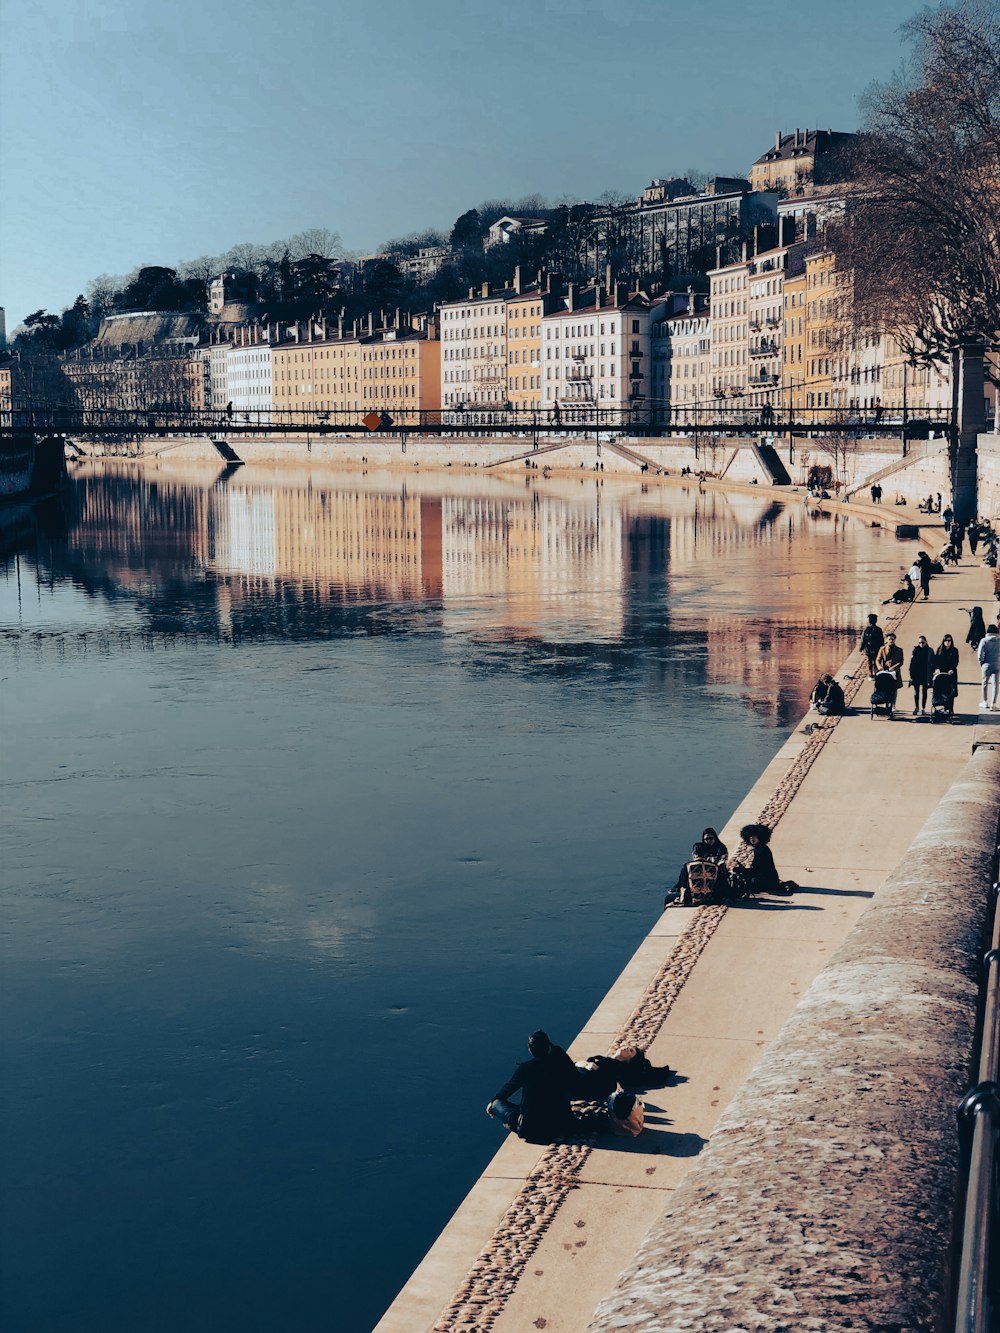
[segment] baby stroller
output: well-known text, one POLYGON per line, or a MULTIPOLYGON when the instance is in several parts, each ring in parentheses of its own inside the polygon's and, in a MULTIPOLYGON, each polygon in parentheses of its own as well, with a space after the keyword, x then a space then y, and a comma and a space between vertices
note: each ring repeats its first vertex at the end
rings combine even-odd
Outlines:
POLYGON ((882 715, 890 719, 893 717, 898 686, 893 672, 886 670, 880 670, 875 674, 870 702, 870 716, 882 715))
POLYGON ((954 715, 954 702, 957 691, 956 681, 954 672, 948 671, 937 671, 933 678, 931 690, 931 721, 936 722, 941 718, 952 719, 954 715))

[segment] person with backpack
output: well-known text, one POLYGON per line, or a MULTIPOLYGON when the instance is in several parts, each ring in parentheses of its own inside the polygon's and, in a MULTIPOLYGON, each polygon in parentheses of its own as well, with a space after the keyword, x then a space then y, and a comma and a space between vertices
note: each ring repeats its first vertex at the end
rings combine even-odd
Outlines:
POLYGON ((867 616, 868 623, 861 637, 860 649, 867 659, 869 677, 874 677, 876 657, 884 642, 884 635, 882 630, 878 625, 878 616, 872 613, 867 616))
POLYGON ((664 903, 665 908, 673 902, 680 906, 700 906, 718 901, 729 887, 728 875, 724 864, 710 858, 711 849, 700 840, 692 846, 692 858, 681 869, 673 892, 666 895, 664 903))

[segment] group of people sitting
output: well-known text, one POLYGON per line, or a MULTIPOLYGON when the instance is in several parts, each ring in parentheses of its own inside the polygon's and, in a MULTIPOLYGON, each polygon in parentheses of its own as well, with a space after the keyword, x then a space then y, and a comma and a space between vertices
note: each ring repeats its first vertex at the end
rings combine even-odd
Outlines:
POLYGON ((676 884, 665 896, 664 906, 696 906, 751 898, 762 893, 788 895, 794 892, 796 884, 780 879, 769 844, 772 830, 766 825, 758 823, 744 826, 740 831, 743 854, 731 867, 728 849, 714 828, 706 828, 700 840, 694 843, 690 859, 681 867, 676 884))
POLYGON ((622 1048, 616 1056, 597 1055, 575 1063, 563 1048, 553 1043, 545 1031, 537 1030, 528 1037, 529 1060, 518 1063, 510 1078, 487 1104, 486 1113, 527 1142, 541 1144, 576 1135, 607 1132, 634 1138, 643 1131, 644 1106, 636 1090, 663 1087, 675 1073, 669 1066, 652 1066, 645 1053, 635 1048, 622 1048), (520 1092, 520 1102, 511 1100, 520 1092), (583 1101, 586 1107, 573 1106, 583 1101))

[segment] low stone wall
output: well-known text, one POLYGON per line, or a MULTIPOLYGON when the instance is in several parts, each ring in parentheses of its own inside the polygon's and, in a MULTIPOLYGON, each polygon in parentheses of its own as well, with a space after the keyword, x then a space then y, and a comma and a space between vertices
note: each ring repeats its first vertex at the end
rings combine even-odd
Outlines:
POLYGON ((1000 521, 1000 435, 982 435, 978 437, 978 513, 1000 521))
POLYGON ((947 1309, 952 1220, 958 1182, 956 1108, 970 1081, 981 955, 990 903, 988 887, 1000 813, 1000 750, 980 749, 974 755, 840 950, 816 981, 721 1120, 707 1149, 677 1190, 667 1216, 652 1229, 612 1295, 598 1307, 590 1330, 700 1331, 876 1329, 889 1333, 942 1329, 947 1309))

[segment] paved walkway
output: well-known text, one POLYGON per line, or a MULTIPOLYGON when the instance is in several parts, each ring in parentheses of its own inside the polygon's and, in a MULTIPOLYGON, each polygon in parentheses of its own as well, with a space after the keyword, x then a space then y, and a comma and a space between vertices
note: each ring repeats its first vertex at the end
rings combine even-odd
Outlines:
MULTIPOLYGON (((570 1049, 576 1058, 611 1049, 629 1039, 648 1046, 651 1060, 680 1070, 676 1085, 645 1094, 647 1131, 637 1140, 538 1149, 509 1136, 380 1324, 377 1333, 421 1333, 466 1328, 522 1333, 533 1328, 579 1333, 633 1255, 651 1221, 670 1211, 671 1197, 732 1097, 825 963, 846 936, 968 758, 977 713, 979 672, 969 648, 962 648, 956 725, 911 718, 912 694, 904 688, 895 720, 869 718, 867 674, 857 696, 858 711, 834 725, 800 725, 730 820, 721 836, 734 851, 740 825, 763 817, 777 825, 772 845, 780 872, 803 886, 793 899, 764 899, 741 907, 666 910, 570 1049)), ((993 603, 991 573, 969 559, 933 582, 931 600, 903 609, 898 638, 907 655, 920 632, 935 646, 947 631, 962 646, 969 619, 958 607, 981 604, 988 620, 993 603)), ((918 522, 920 516, 890 509, 891 521, 918 522)), ((863 671, 855 654, 838 675, 863 671)), ((927 545, 935 546, 941 534, 931 530, 927 545)))

